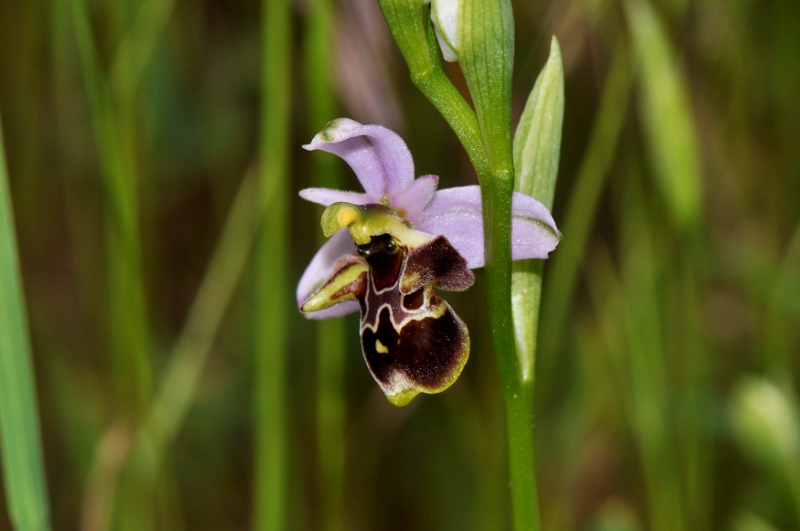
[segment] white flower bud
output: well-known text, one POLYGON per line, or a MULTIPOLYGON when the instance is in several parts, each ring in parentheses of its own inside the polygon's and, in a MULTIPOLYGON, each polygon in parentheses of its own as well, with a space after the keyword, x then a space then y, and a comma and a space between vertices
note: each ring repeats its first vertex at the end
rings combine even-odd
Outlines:
POLYGON ((462 0, 429 0, 431 3, 431 16, 436 34, 443 56, 446 61, 453 62, 458 60, 459 46, 460 45, 458 31, 459 27, 459 13, 463 4, 462 0))

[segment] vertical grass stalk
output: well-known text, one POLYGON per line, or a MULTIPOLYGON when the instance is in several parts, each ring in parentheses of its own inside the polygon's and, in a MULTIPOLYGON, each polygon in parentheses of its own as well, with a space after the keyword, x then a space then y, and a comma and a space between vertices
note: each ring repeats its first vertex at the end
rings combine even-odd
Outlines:
MULTIPOLYGON (((345 319, 328 319, 320 322, 317 328, 317 441, 320 476, 319 483, 322 500, 322 513, 323 530, 336 531, 345 529, 344 514, 345 408, 344 391, 345 341, 345 319)), ((333 82, 335 57, 333 53, 334 9, 330 0, 312 0, 310 3, 305 47, 306 85, 309 116, 312 125, 309 137, 330 120, 337 116, 335 92, 333 82)), ((326 188, 341 189, 341 180, 336 166, 337 161, 332 158, 314 154, 314 186, 326 188)), ((326 240, 321 234, 321 244, 326 240)))
POLYGON ((293 306, 289 297, 288 278, 288 144, 290 136, 291 80, 290 60, 291 54, 291 32, 290 5, 288 0, 262 0, 262 51, 263 55, 260 135, 261 197, 265 214, 263 227, 256 249, 255 354, 255 420, 256 428, 255 529, 279 531, 286 528, 285 516, 286 470, 287 461, 286 368, 288 313, 293 306))
POLYGON ((183 329, 173 348, 156 396, 148 414, 136 433, 131 451, 121 456, 119 451, 108 449, 123 446, 130 437, 127 426, 122 423, 114 423, 108 430, 98 446, 93 469, 89 475, 86 499, 84 503, 84 528, 108 529, 117 486, 123 466, 135 473, 138 483, 144 486, 145 492, 150 492, 155 488, 162 467, 168 463, 168 452, 189 412, 202 382, 202 375, 224 317, 248 262, 262 217, 260 210, 263 203, 256 193, 255 168, 253 164, 244 177, 231 207, 216 247, 190 309, 183 329))
MULTIPOLYGON (((701 529, 709 524, 711 495, 705 478, 710 468, 710 451, 700 428, 705 424, 699 415, 704 409, 702 398, 708 383, 707 371, 698 314, 699 300, 695 292, 696 277, 701 274, 706 249, 699 229, 703 218, 703 192, 698 153, 698 142, 693 121, 690 95, 680 67, 679 56, 672 46, 664 25, 649 1, 625 1, 624 7, 640 72, 638 98, 639 108, 652 176, 670 215, 669 219, 681 239, 682 254, 678 269, 681 278, 672 285, 684 286, 679 296, 681 308, 679 312, 686 324, 676 326, 680 331, 679 336, 684 344, 675 354, 664 358, 682 362, 682 371, 686 376, 686 387, 683 393, 686 406, 678 408, 680 431, 675 433, 675 444, 678 448, 675 463, 681 471, 676 488, 683 497, 684 525, 692 529, 701 529)), ((661 473, 654 481, 665 483, 666 479, 661 473)))
POLYGON ((655 531, 666 531, 692 529, 686 525, 685 510, 679 468, 679 453, 674 419, 670 407, 670 389, 671 385, 663 325, 662 306, 658 283, 663 267, 655 255, 653 225, 648 215, 648 208, 640 176, 640 167, 634 159, 628 170, 630 177, 622 194, 622 215, 619 232, 623 248, 622 271, 624 300, 622 321, 626 339, 626 368, 631 395, 627 401, 630 425, 638 447, 647 495, 649 527, 655 531))
POLYGON ((134 165, 131 101, 123 125, 118 119, 108 82, 101 71, 90 23, 90 15, 85 0, 74 0, 71 4, 84 80, 98 152, 101 163, 106 196, 107 234, 107 252, 110 341, 118 398, 125 412, 137 420, 143 416, 152 393, 152 370, 149 357, 150 337, 145 304, 145 294, 141 260, 141 248, 138 213, 138 183, 134 165))
POLYGON ((24 295, 18 259, 13 215, 5 156, 1 118, 0 120, 0 368, 0 445, 2 449, 2 467, 8 506, 12 523, 18 531, 46 530, 50 528, 48 499, 45 478, 41 442, 39 432, 39 417, 24 295))
POLYGON ((539 351, 543 353, 539 360, 540 376, 544 376, 544 382, 540 387, 540 397, 546 402, 553 387, 553 364, 559 359, 568 314, 580 267, 607 175, 612 164, 626 113, 633 77, 625 44, 621 41, 616 45, 585 155, 578 171, 574 190, 570 196, 564 220, 560 225, 562 232, 568 236, 562 241, 551 259, 549 284, 552 292, 559 295, 543 300, 541 336, 539 351))

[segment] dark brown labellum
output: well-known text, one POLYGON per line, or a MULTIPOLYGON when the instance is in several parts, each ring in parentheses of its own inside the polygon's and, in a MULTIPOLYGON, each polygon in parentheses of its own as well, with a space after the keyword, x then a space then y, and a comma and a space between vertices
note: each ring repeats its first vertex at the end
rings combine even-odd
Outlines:
POLYGON ((466 326, 444 300, 433 291, 435 286, 452 290, 463 290, 471 285, 475 278, 465 261, 442 235, 415 249, 409 249, 389 235, 374 236, 369 244, 359 246, 359 252, 369 264, 365 293, 361 300, 361 333, 363 354, 371 372, 390 400, 397 405, 404 405, 420 392, 433 393, 443 391, 455 381, 467 360, 469 351, 469 338, 466 326))
POLYGON ((435 393, 443 391, 456 380, 468 358, 470 343, 466 326, 445 301, 434 292, 435 287, 447 290, 464 290, 473 283, 474 277, 465 260, 442 235, 411 248, 389 234, 373 235, 369 242, 357 247, 360 257, 350 256, 338 260, 329 279, 303 302, 301 310, 309 312, 323 309, 343 301, 355 299, 359 302, 361 317, 360 329, 363 355, 372 374, 390 401, 397 406, 405 405, 419 393, 435 393))

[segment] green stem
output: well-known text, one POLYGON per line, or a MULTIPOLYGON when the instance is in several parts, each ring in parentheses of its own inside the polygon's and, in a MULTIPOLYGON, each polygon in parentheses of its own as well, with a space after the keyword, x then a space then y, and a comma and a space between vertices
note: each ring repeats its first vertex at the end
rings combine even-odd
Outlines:
MULTIPOLYGON (((511 266, 511 202, 513 182, 513 170, 503 169, 481 179, 486 249, 486 285, 490 330, 504 396, 514 528, 518 531, 539 529, 538 493, 536 484, 533 427, 533 404, 534 378, 524 379, 516 351, 511 304, 512 271, 511 266)), ((509 148, 507 164, 511 165, 511 153, 509 148)), ((499 156, 493 160, 503 160, 499 156)))
POLYGON ((502 211, 510 206, 511 183, 502 179, 488 179, 482 184, 486 251, 486 285, 490 330, 504 397, 514 529, 518 531, 539 529, 538 494, 535 473, 535 459, 533 429, 534 377, 523 380, 520 364, 516 354, 515 341, 511 309, 511 288, 510 215, 503 215, 502 211))
POLYGON ((539 530, 538 495, 535 472, 535 457, 533 432, 534 378, 525 379, 516 351, 511 304, 511 288, 512 280, 510 236, 511 232, 511 215, 510 210, 513 182, 508 176, 508 170, 496 173, 488 178, 481 178, 486 249, 486 285, 490 331, 504 397, 514 529, 518 531, 539 530))
POLYGON ((492 342, 504 395, 514 529, 518 531, 539 530, 538 496, 536 483, 533 426, 533 375, 525 379, 523 365, 516 350, 512 308, 512 263, 511 240, 512 198, 515 174, 512 151, 511 116, 511 86, 514 50, 513 45, 514 25, 509 1, 472 0, 464 2, 460 14, 460 64, 476 109, 476 117, 485 146, 488 171, 476 166, 481 186, 483 213, 487 301, 492 342))
POLYGON ((435 33, 428 14, 428 7, 420 2, 409 2, 405 0, 379 0, 380 6, 393 37, 410 70, 410 76, 415 85, 444 117, 459 139, 479 175, 488 175, 490 171, 484 142, 476 115, 468 103, 446 75, 441 63, 435 33))
POLYGON ((0 120, 0 331, 0 433, 0 444, 4 484, 7 494, 10 517, 15 528, 21 531, 50 529, 49 509, 40 436, 37 398, 24 295, 18 258, 11 200, 5 158, 2 125, 0 120))
POLYGON ((412 81, 437 109, 455 132, 468 154, 481 183, 485 237, 486 284, 490 327, 505 399, 507 422, 510 471, 515 530, 538 529, 539 523, 533 440, 533 381, 523 382, 519 361, 516 354, 511 305, 511 203, 514 174, 511 144, 510 95, 510 79, 513 60, 513 24, 509 24, 510 4, 506 2, 491 8, 500 10, 501 28, 492 25, 498 21, 481 22, 481 7, 472 8, 476 24, 486 24, 482 29, 491 39, 499 36, 502 53, 492 56, 500 61, 489 68, 485 61, 461 62, 473 97, 484 88, 477 86, 489 82, 489 75, 503 78, 502 89, 482 93, 484 101, 476 101, 477 115, 446 76, 441 64, 435 35, 429 20, 427 8, 419 3, 400 0, 379 0, 390 30, 410 69, 412 81), (483 79, 474 87, 469 81, 483 79))
POLYGON ((286 369, 288 308, 292 307, 288 287, 288 206, 290 202, 287 177, 291 98, 291 26, 289 0, 262 0, 262 34, 263 56, 260 146, 261 178, 261 198, 265 214, 263 230, 256 248, 255 368, 256 462, 255 485, 255 530, 281 530, 286 528, 285 513, 286 474, 288 451, 286 436, 286 369))
MULTIPOLYGON (((490 174, 488 158, 477 117, 468 103, 447 76, 440 62, 437 51, 432 57, 429 67, 422 70, 411 70, 411 79, 417 87, 443 116, 455 133, 468 155, 479 176, 490 174)), ((429 46, 438 46, 433 28, 429 26, 427 33, 429 46)))

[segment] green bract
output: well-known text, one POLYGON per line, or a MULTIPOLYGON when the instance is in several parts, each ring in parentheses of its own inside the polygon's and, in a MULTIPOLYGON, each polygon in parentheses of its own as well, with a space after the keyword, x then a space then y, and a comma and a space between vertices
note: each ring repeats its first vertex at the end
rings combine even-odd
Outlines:
POLYGON ((515 190, 533 196, 551 209, 554 195, 559 163, 564 106, 564 82, 563 65, 558 40, 553 36, 548 60, 540 73, 528 98, 514 137, 513 149, 515 172, 515 190))
MULTIPOLYGON (((543 202, 548 208, 552 208, 559 162, 564 103, 564 91, 563 68, 558 41, 553 36, 549 59, 537 79, 528 99, 515 134, 513 148, 515 172, 515 190, 532 196, 543 202)), ((517 348, 522 379, 530 382, 533 378, 536 355, 536 336, 538 329, 538 314, 540 309, 543 262, 527 260, 514 263, 512 267, 512 310, 517 348)))
POLYGON ((508 163, 510 173, 511 133, 511 89, 514 55, 514 26, 510 0, 464 0, 459 15, 460 23, 458 29, 459 61, 473 101, 480 128, 488 154, 490 169, 496 170, 508 163))

